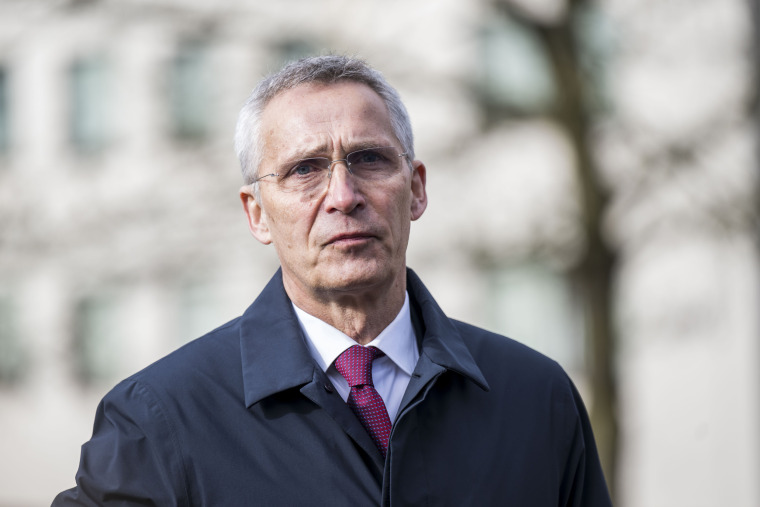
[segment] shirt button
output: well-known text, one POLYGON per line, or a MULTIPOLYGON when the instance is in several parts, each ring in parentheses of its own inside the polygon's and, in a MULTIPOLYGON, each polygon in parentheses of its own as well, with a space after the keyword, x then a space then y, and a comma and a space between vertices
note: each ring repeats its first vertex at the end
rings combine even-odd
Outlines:
POLYGON ((334 392, 334 388, 332 384, 328 382, 327 381, 324 385, 324 389, 329 393, 333 393, 334 392))

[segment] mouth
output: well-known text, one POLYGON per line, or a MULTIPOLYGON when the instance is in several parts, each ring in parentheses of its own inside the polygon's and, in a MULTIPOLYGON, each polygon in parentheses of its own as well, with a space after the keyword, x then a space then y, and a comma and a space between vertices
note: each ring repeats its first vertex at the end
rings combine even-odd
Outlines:
POLYGON ((358 232, 356 233, 344 233, 333 236, 327 241, 325 245, 341 246, 345 247, 362 245, 376 238, 375 236, 369 233, 364 233, 358 232))

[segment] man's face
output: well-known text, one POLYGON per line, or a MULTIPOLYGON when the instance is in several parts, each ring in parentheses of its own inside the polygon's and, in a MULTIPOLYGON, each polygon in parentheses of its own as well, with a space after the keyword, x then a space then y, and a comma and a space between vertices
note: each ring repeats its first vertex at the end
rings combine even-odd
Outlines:
MULTIPOLYGON (((285 286, 292 298, 301 295, 312 298, 331 297, 338 293, 357 294, 369 290, 386 290, 405 281, 405 257, 411 221, 420 217, 426 208, 425 167, 420 161, 413 161, 413 172, 405 159, 401 158, 402 169, 389 178, 379 181, 362 181, 350 174, 342 161, 334 164, 331 178, 322 191, 310 194, 283 192, 272 176, 260 181, 260 202, 256 202, 249 186, 240 190, 252 234, 264 244, 273 243, 282 266, 285 286)), ((402 148, 392 130, 388 111, 382 99, 366 85, 352 81, 328 85, 314 84, 302 85, 275 96, 264 109, 261 124, 263 156, 258 175, 281 172, 291 161, 318 156, 333 160, 345 158, 347 154, 362 148, 392 146, 401 154, 402 148)))

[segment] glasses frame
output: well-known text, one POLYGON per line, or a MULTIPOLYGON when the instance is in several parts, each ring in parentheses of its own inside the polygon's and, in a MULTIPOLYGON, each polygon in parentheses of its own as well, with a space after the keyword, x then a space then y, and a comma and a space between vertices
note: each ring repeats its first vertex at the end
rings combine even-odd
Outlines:
MULTIPOLYGON (((355 175, 351 169, 351 163, 348 162, 348 159, 351 155, 365 151, 390 148, 396 150, 396 147, 392 146, 376 146, 355 150, 346 154, 345 158, 336 159, 332 160, 327 157, 310 157, 294 161, 289 167, 291 169, 300 163, 307 160, 321 159, 330 161, 327 167, 327 176, 326 181, 330 181, 333 170, 333 164, 340 162, 344 162, 350 175, 355 175)), ((270 177, 278 177, 283 176, 288 173, 269 173, 255 178, 251 184, 256 184, 264 178, 270 177)), ((411 162, 408 157, 408 152, 404 152, 396 155, 400 158, 405 156, 411 168, 411 162)), ((277 180, 278 184, 281 180, 277 180)))

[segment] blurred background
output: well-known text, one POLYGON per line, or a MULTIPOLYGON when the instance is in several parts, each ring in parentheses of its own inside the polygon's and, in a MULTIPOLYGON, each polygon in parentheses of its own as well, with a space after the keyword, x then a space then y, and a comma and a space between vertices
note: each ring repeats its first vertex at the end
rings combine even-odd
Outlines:
POLYGON ((558 359, 579 386, 590 411, 608 479, 618 507, 760 506, 760 289, 758 241, 758 8, 754 0, 322 0, 0 0, 0 507, 47 506, 58 491, 73 486, 80 445, 89 438, 97 401, 120 379, 244 311, 278 267, 275 253, 250 238, 237 194, 242 181, 231 143, 237 112, 255 83, 286 60, 333 51, 362 57, 384 73, 405 99, 415 128, 417 157, 428 165, 429 209, 413 227, 408 259, 449 315, 510 336, 558 359))

